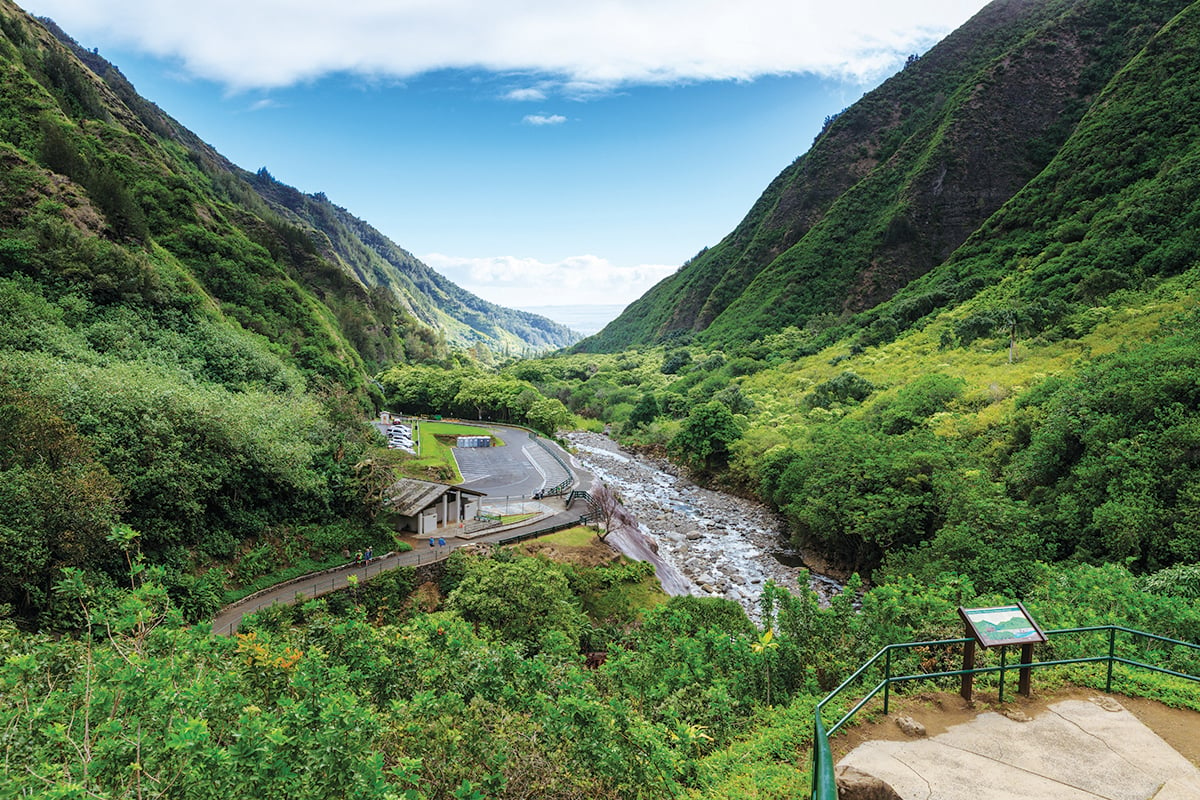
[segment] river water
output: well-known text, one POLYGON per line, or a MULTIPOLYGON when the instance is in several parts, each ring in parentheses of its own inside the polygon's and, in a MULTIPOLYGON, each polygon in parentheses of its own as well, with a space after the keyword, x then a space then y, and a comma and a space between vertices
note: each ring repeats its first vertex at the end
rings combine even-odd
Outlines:
MULTIPOLYGON (((679 474, 671 464, 624 451, 607 436, 577 431, 567 435, 577 461, 620 495, 623 504, 637 518, 637 531, 613 531, 608 541, 627 556, 653 562, 667 594, 723 597, 740 603, 754 620, 760 618, 759 599, 764 584, 769 580, 796 593, 800 593, 801 558, 788 547, 780 518, 761 504, 698 486, 679 474)), ((825 599, 841 587, 833 578, 812 574, 808 585, 825 599)))

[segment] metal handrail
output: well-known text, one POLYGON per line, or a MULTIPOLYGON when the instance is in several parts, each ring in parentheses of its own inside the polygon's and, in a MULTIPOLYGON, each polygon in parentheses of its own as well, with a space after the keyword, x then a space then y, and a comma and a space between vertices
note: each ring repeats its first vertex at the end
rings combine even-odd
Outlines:
POLYGON ((1008 666, 1002 648, 1000 666, 994 666, 897 676, 891 675, 893 651, 925 647, 962 645, 974 640, 967 638, 939 640, 887 645, 818 703, 814 709, 814 724, 812 800, 837 800, 836 780, 828 736, 835 733, 872 699, 882 691, 884 695, 883 714, 888 714, 891 684, 909 681, 992 673, 1000 673, 1000 699, 1003 703, 1005 671, 1087 663, 1107 663, 1105 693, 1111 692, 1114 663, 1140 668, 1200 683, 1200 676, 1180 672, 1116 655, 1116 636, 1119 631, 1147 639, 1200 651, 1200 644, 1182 641, 1116 625, 1103 625, 1046 631, 1047 637, 1071 634, 1106 631, 1108 635, 1107 655, 1033 662, 1008 666), (822 717, 823 708, 881 659, 884 658, 884 678, 834 724, 826 730, 822 717))

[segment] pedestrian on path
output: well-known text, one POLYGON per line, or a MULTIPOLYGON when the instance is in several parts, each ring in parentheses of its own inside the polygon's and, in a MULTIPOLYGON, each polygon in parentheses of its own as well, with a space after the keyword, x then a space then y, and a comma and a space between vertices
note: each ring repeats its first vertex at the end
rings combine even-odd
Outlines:
POLYGON ((360 549, 356 550, 355 557, 355 567, 361 565, 363 558, 363 551, 360 549))
POLYGON ((367 547, 365 555, 365 559, 369 562, 373 557, 373 547, 367 547))

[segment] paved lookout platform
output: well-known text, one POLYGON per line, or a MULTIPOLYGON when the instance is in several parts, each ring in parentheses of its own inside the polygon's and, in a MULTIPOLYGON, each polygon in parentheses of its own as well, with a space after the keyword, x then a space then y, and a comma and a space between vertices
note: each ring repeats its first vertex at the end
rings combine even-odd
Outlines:
MULTIPOLYGON (((1089 700, 1072 699, 1054 703, 1033 716, 1015 719, 990 711, 932 737, 893 741, 868 741, 857 746, 837 766, 841 800, 900 798, 904 800, 1195 800, 1200 800, 1200 770, 1111 697, 1096 697, 1089 700)), ((1200 723, 1194 734, 1200 738, 1200 723)))

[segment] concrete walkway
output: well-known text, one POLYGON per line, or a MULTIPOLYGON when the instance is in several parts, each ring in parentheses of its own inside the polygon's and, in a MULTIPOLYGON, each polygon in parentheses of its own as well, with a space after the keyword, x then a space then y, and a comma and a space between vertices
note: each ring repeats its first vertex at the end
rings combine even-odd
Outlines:
MULTIPOLYGON (((427 547, 428 537, 408 538, 413 550, 374 558, 365 565, 350 564, 276 585, 222 609, 213 621, 213 632, 222 635, 230 635, 235 632, 243 617, 275 604, 293 604, 298 597, 311 598, 347 587, 350 576, 356 576, 361 583, 385 571, 402 566, 417 566, 446 558, 457 548, 473 544, 494 542, 530 530, 537 530, 578 520, 583 511, 578 506, 568 510, 562 508, 564 498, 547 498, 539 504, 543 510, 537 517, 515 524, 493 528, 461 537, 457 536, 458 528, 450 527, 439 530, 437 534, 446 543, 432 548, 427 547)), ((533 450, 534 456, 519 458, 527 471, 539 475, 531 461, 535 458, 547 462, 546 470, 554 471, 555 483, 561 480, 562 466, 546 453, 541 445, 522 442, 520 437, 529 435, 524 430, 488 426, 533 450)), ((579 488, 589 488, 594 478, 591 473, 576 464, 571 468, 579 488)), ((555 448, 564 462, 570 463, 571 456, 549 440, 548 445, 555 448)), ((540 475, 538 480, 544 482, 546 476, 540 475)), ((482 505, 489 505, 486 497, 482 505)), ((526 505, 535 505, 531 500, 526 505)))
MULTIPOLYGON (((858 746, 838 763, 840 800, 896 798, 903 800, 1166 800, 1200 800, 1200 771, 1111 697, 1056 702, 1033 717, 1018 721, 990 711, 933 737, 896 741, 868 741, 858 746)), ((1200 738, 1200 721, 1194 734, 1200 738)))
MULTIPOLYGON (((348 586, 350 575, 363 582, 383 572, 402 566, 418 566, 447 558, 457 548, 473 544, 494 542, 526 530, 536 530, 578 520, 581 512, 577 509, 548 514, 518 524, 496 527, 467 539, 454 536, 455 527, 438 532, 445 544, 427 548, 428 536, 418 541, 413 550, 374 558, 365 565, 349 565, 306 576, 274 586, 222 609, 213 622, 213 632, 222 635, 233 634, 243 617, 275 604, 293 604, 298 597, 313 598, 348 586)), ((561 504, 560 498, 548 502, 561 504)))

